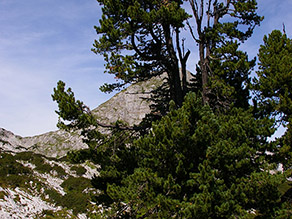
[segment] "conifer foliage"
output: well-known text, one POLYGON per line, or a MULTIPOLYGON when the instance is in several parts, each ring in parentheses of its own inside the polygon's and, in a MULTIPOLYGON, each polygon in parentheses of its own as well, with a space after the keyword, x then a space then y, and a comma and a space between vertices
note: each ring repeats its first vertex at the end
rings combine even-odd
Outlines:
POLYGON ((202 94, 203 102, 215 105, 229 105, 233 101, 246 107, 247 101, 244 95, 248 93, 245 85, 249 83, 248 75, 250 70, 254 65, 254 60, 250 61, 245 53, 238 50, 238 46, 252 35, 254 29, 263 18, 256 13, 258 3, 254 0, 243 0, 239 1, 229 0, 133 0, 98 0, 102 8, 103 13, 99 26, 95 27, 100 38, 95 41, 93 51, 104 56, 106 63, 106 72, 114 75, 118 82, 111 84, 106 84, 100 89, 107 92, 123 87, 126 83, 132 83, 167 72, 168 94, 177 106, 181 106, 185 95, 189 90, 186 68, 188 59, 191 52, 199 53, 198 71, 196 79, 202 81, 196 82, 201 85, 199 89, 202 94), (233 62, 239 62, 239 64, 229 68, 227 66, 233 62), (191 9, 192 13, 188 14, 186 8, 191 9), (197 44, 199 51, 194 51, 197 44), (220 66, 221 72, 217 72, 220 66), (222 71, 226 71, 225 75, 222 71))
POLYGON ((255 27, 260 24, 260 22, 263 18, 256 13, 258 3, 254 0, 187 0, 192 10, 193 19, 186 20, 193 38, 198 45, 199 55, 198 72, 201 77, 201 86, 203 101, 218 108, 219 105, 224 108, 234 101, 236 105, 247 106, 247 101, 245 95, 248 93, 244 86, 249 83, 248 77, 250 69, 254 66, 254 60, 249 61, 247 55, 238 49, 239 45, 251 36, 255 27), (196 25, 192 26, 193 22, 196 25))
POLYGON ((264 45, 260 46, 258 76, 253 82, 253 88, 257 94, 253 106, 249 105, 250 80, 249 75, 255 64, 255 59, 248 61, 248 54, 239 50, 238 40, 243 41, 250 37, 254 28, 263 19, 256 14, 256 0, 196 1, 185 1, 191 4, 198 27, 199 39, 195 37, 192 27, 188 22, 189 16, 182 7, 184 1, 97 0, 103 7, 103 16, 100 22, 100 27, 96 27, 97 32, 103 36, 94 43, 94 51, 105 56, 107 72, 113 74, 120 80, 116 84, 106 85, 102 88, 107 91, 122 87, 125 83, 131 83, 167 71, 170 94, 169 113, 143 131, 143 126, 123 129, 120 120, 115 124, 107 125, 111 128, 105 135, 99 132, 100 123, 82 101, 76 100, 71 89, 65 89, 65 83, 59 82, 52 96, 59 106, 59 128, 81 130, 84 142, 88 144, 89 148, 80 152, 72 152, 68 155, 75 163, 89 159, 100 165, 100 174, 92 179, 92 183, 99 192, 92 200, 103 206, 102 211, 97 211, 97 217, 107 218, 289 218, 292 214, 291 203, 285 194, 287 182, 286 178, 291 176, 292 152, 291 110, 292 102, 291 90, 292 86, 292 44, 290 39, 279 31, 274 31, 264 38, 264 45), (198 65, 195 85, 186 85, 184 78, 186 64, 189 52, 184 53, 184 44, 180 34, 187 23, 190 33, 204 51, 199 51, 203 56, 198 65), (288 128, 284 136, 274 141, 267 141, 273 134, 279 118, 288 128), (220 23, 221 17, 229 15, 234 22, 220 23), (276 170, 280 162, 285 166, 283 172, 276 170), (203 28, 201 21, 207 21, 207 27, 203 28), (248 28, 241 32, 240 24, 248 28), (179 66, 183 69, 180 75, 179 66), (207 14, 207 20, 202 17, 207 14))
POLYGON ((258 77, 254 81, 254 88, 257 94, 256 98, 261 108, 260 112, 263 114, 273 116, 276 120, 284 125, 287 129, 284 136, 280 139, 281 141, 283 156, 282 164, 283 163, 285 168, 290 168, 292 163, 292 110, 292 40, 278 30, 274 30, 268 35, 264 37, 264 44, 260 46, 258 57, 259 55, 259 69, 257 72, 258 77))
POLYGON ((292 40, 288 38, 286 34, 282 34, 279 30, 275 30, 267 36, 264 37, 264 45, 261 45, 258 56, 259 56, 259 71, 257 71, 258 79, 255 79, 255 88, 258 92, 258 99, 264 106, 268 113, 273 114, 277 114, 282 116, 283 121, 288 122, 289 118, 291 118, 292 110, 292 93, 291 89, 292 85, 292 40))
POLYGON ((181 109, 173 110, 159 122, 153 125, 150 133, 136 141, 133 145, 137 162, 134 171, 118 183, 109 183, 105 192, 112 199, 111 210, 104 214, 108 217, 153 218, 226 218, 250 216, 252 211, 263 217, 277 214, 276 210, 280 205, 280 194, 277 187, 284 182, 283 174, 269 174, 276 166, 265 152, 267 149, 272 150, 275 145, 267 142, 267 137, 273 133, 273 121, 266 119, 255 119, 250 111, 234 108, 231 112, 225 115, 215 115, 209 107, 202 105, 202 100, 193 93, 189 93, 181 109))
POLYGON ((95 41, 93 51, 104 56, 106 63, 106 72, 114 75, 118 82, 113 84, 105 84, 101 89, 106 92, 121 88, 126 84, 135 82, 158 75, 166 72, 168 76, 169 92, 170 97, 180 107, 183 100, 183 96, 186 92, 186 62, 189 56, 189 52, 184 53, 181 43, 180 34, 180 29, 184 27, 183 23, 189 16, 181 6, 183 2, 182 0, 145 0, 141 1, 123 0, 97 0, 102 7, 103 15, 100 21, 100 25, 95 27, 97 32, 101 37, 95 41), (183 70, 180 77, 179 65, 183 70), (176 54, 179 50, 179 56, 176 54))

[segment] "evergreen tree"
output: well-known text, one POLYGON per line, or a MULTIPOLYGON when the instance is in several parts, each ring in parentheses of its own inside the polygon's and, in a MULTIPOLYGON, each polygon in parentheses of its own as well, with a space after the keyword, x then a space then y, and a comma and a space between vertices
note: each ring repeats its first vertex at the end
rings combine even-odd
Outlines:
POLYGON ((97 32, 103 36, 95 42, 95 52, 103 54, 107 63, 107 72, 114 74, 119 81, 115 84, 103 86, 104 92, 119 88, 127 84, 166 72, 168 76, 169 95, 171 100, 169 114, 153 124, 148 134, 139 135, 137 127, 126 127, 119 122, 105 126, 113 128, 109 134, 102 134, 98 131, 100 126, 104 127, 84 104, 75 98, 71 88, 65 90, 64 82, 59 82, 52 96, 59 106, 58 114, 60 118, 58 126, 67 130, 76 129, 81 130, 84 142, 88 144, 89 149, 81 152, 71 152, 70 157, 75 161, 90 159, 101 166, 100 175, 93 178, 91 183, 101 192, 93 199, 105 208, 101 216, 112 218, 233 218, 257 217, 270 218, 278 216, 287 217, 291 212, 281 198, 279 187, 284 181, 292 160, 291 145, 291 83, 290 66, 291 41, 284 35, 274 32, 264 40, 265 44, 260 51, 260 69, 256 83, 260 105, 257 113, 248 107, 249 87, 249 73, 255 61, 249 61, 246 53, 238 50, 239 44, 236 40, 243 41, 249 37, 262 18, 256 14, 256 1, 252 0, 231 1, 203 0, 197 1, 189 0, 197 25, 198 39, 189 23, 191 34, 199 45, 200 61, 198 67, 197 81, 201 77, 201 82, 196 82, 203 95, 192 93, 187 94, 186 71, 186 63, 189 53, 184 53, 184 45, 180 33, 189 16, 182 8, 183 1, 98 0, 103 7, 103 16, 100 22, 100 27, 96 27, 97 32), (288 131, 281 141, 271 142, 267 140, 274 132, 274 120, 268 116, 272 113, 283 113, 282 119, 289 127, 288 131), (275 171, 279 161, 283 162, 285 169, 285 175, 275 171), (278 84, 278 78, 287 76, 286 80, 278 84), (233 21, 220 23, 224 17, 233 21), (248 28, 242 31, 241 25, 248 28), (182 66, 182 75, 178 72, 182 66), (274 62, 275 57, 280 59, 274 62))
POLYGON ((231 42, 222 47, 218 48, 214 50, 218 57, 221 56, 225 56, 224 60, 219 59, 214 59, 210 61, 210 69, 212 69, 212 74, 209 75, 210 79, 208 83, 209 90, 207 95, 209 102, 210 106, 214 109, 219 110, 225 110, 233 106, 248 109, 249 105, 248 101, 250 97, 250 87, 251 83, 250 76, 251 71, 255 65, 255 58, 249 62, 248 55, 238 49, 240 43, 231 42))
MULTIPOLYGON (((248 75, 255 61, 248 61, 247 55, 242 52, 238 51, 238 41, 244 42, 252 34, 254 27, 258 25, 263 18, 256 14, 257 4, 255 0, 232 1, 208 0, 189 0, 184 6, 192 8, 194 23, 183 7, 183 0, 161 0, 157 1, 139 0, 134 1, 126 0, 119 1, 105 0, 100 0, 102 7, 103 15, 100 21, 100 26, 96 27, 97 33, 102 36, 95 42, 93 51, 105 56, 107 72, 115 75, 119 82, 112 84, 106 84, 102 87, 102 91, 110 91, 122 87, 126 84, 154 76, 166 72, 168 83, 170 99, 175 101, 177 106, 181 106, 184 96, 188 90, 186 64, 191 50, 185 51, 185 40, 180 37, 186 22, 189 27, 189 32, 199 46, 199 65, 200 69, 196 78, 201 79, 200 86, 203 96, 204 103, 211 103, 214 99, 209 101, 212 95, 217 97, 221 95, 225 99, 230 99, 229 102, 235 101, 237 105, 247 106, 247 100, 242 100, 248 96, 246 86, 249 82, 248 75), (221 66, 221 74, 215 71, 221 66), (230 66, 228 73, 222 74, 230 66), (217 83, 210 84, 215 78, 217 83), (216 60, 215 64, 211 64, 212 60, 216 60), (231 94, 226 94, 228 89, 231 94)), ((224 105, 225 100, 218 100, 219 104, 224 105)))
POLYGON ((258 56, 259 58, 259 69, 257 72, 258 77, 254 79, 254 88, 256 92, 256 99, 259 103, 260 107, 260 114, 273 116, 277 121, 282 123, 287 129, 284 135, 280 140, 282 156, 281 162, 284 164, 284 168, 290 168, 292 163, 292 85, 292 40, 288 38, 286 34, 282 34, 279 30, 273 30, 268 36, 264 36, 264 44, 260 47, 258 56))
POLYGON ((88 110, 81 101, 75 100, 73 92, 69 89, 65 90, 64 82, 59 82, 53 97, 59 104, 58 114, 72 122, 68 124, 60 120, 59 125, 64 128, 76 128, 81 129, 84 140, 89 146, 87 152, 72 152, 69 156, 75 161, 89 159, 101 165, 100 175, 92 179, 92 184, 101 192, 92 200, 104 206, 102 217, 116 218, 120 217, 141 218, 209 218, 252 217, 254 214, 263 218, 278 216, 286 217, 291 214, 287 204, 282 202, 279 187, 285 180, 285 175, 275 172, 278 160, 274 158, 285 153, 285 147, 266 140, 274 133, 273 121, 268 118, 254 118, 252 111, 234 108, 227 113, 214 114, 210 107, 202 104, 202 99, 193 93, 186 96, 183 106, 176 110, 173 101, 171 105, 170 113, 152 126, 151 132, 143 137, 137 138, 135 132, 123 131, 116 129, 109 135, 101 135, 96 128, 96 119, 88 110), (266 151, 275 152, 267 155, 266 151))
MULTIPOLYGON (((126 127, 119 121, 111 125, 102 125, 108 134, 103 134, 100 132, 101 124, 87 106, 85 106, 83 102, 75 99, 74 94, 71 88, 65 89, 65 82, 59 81, 56 88, 54 88, 54 93, 52 96, 53 100, 57 102, 59 110, 55 112, 59 115, 59 120, 57 126, 62 129, 69 131, 74 130, 79 130, 83 141, 88 145, 88 149, 79 151, 72 151, 67 155, 69 159, 75 163, 82 162, 85 160, 90 160, 102 166, 100 173, 103 177, 96 178, 94 183, 101 191, 105 190, 108 182, 116 182, 121 181, 121 179, 133 172, 133 168, 135 167, 135 158, 133 152, 133 148, 129 146, 136 137, 137 135, 137 130, 126 127)), ((99 202, 108 201, 108 197, 102 196, 99 197, 99 202)))
POLYGON ((160 0, 156 1, 148 0, 98 0, 102 8, 103 15, 100 21, 100 26, 96 27, 96 32, 102 36, 95 42, 93 52, 104 55, 106 63, 106 73, 114 74, 118 82, 113 84, 105 84, 102 88, 103 91, 111 91, 122 87, 129 83, 131 83, 164 73, 166 72, 168 81, 170 98, 180 107, 182 103, 184 94, 187 92, 186 83, 186 62, 189 56, 189 52, 184 53, 181 43, 180 34, 180 29, 184 27, 183 23, 188 17, 187 13, 181 8, 182 0, 160 0), (180 65, 183 70, 180 75, 180 65))
POLYGON ((192 26, 192 23, 188 23, 192 35, 199 48, 199 71, 201 82, 201 88, 204 103, 208 103, 215 106, 218 105, 224 106, 234 101, 236 106, 247 106, 248 92, 247 84, 249 84, 248 76, 252 67, 254 66, 254 60, 249 62, 246 54, 238 50, 239 42, 243 42, 251 36, 255 27, 260 24, 260 22, 263 18, 256 14, 257 4, 256 0, 247 0, 235 1, 229 0, 225 1, 221 0, 189 0, 195 22, 195 27, 192 26))
POLYGON ((274 217, 281 205, 280 200, 281 195, 278 189, 279 185, 284 182, 284 176, 280 174, 271 174, 271 170, 275 170, 276 164, 271 160, 272 156, 266 154, 266 150, 273 150, 277 145, 267 142, 267 138, 273 134, 273 121, 266 119, 254 119, 250 110, 246 111, 235 108, 227 115, 215 115, 209 107, 202 105, 202 100, 192 93, 187 96, 182 108, 176 110, 172 109, 170 113, 152 126, 152 130, 149 134, 138 140, 132 146, 135 153, 137 164, 132 174, 128 175, 118 182, 108 184, 104 194, 112 200, 111 209, 104 214, 108 217, 153 218, 224 218, 252 216, 252 212, 264 218, 274 217))
POLYGON ((257 100, 265 107, 266 113, 274 115, 279 115, 281 120, 287 122, 291 116, 292 112, 292 41, 288 38, 286 34, 282 34, 279 30, 275 30, 267 36, 264 36, 264 45, 261 45, 258 56, 259 58, 259 71, 257 71, 258 77, 254 79, 255 89, 257 92, 257 100))

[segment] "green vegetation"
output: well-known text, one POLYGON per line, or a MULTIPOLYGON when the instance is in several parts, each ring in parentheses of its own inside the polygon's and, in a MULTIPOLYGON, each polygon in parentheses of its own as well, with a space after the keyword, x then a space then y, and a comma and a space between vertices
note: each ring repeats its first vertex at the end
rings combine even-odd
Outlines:
POLYGON ((53 219, 62 219, 66 218, 77 219, 78 217, 71 214, 68 214, 68 211, 64 210, 60 210, 56 212, 55 212, 51 210, 43 210, 43 211, 39 216, 38 214, 36 218, 53 219))
POLYGON ((67 175, 65 171, 62 167, 58 165, 54 165, 51 169, 51 171, 56 171, 57 175, 57 177, 63 178, 67 175))
POLYGON ((109 211, 107 217, 120 217, 126 213, 129 217, 182 218, 218 218, 247 217, 251 208, 255 208, 258 214, 267 217, 275 214, 276 209, 281 206, 280 199, 281 195, 277 188, 286 180, 282 174, 271 175, 269 171, 274 169, 276 165, 265 152, 268 148, 275 151, 277 145, 267 142, 267 137, 273 133, 273 121, 266 118, 255 120, 251 112, 235 108, 227 114, 221 115, 214 114, 208 105, 203 107, 201 99, 192 93, 186 97, 183 107, 177 110, 173 110, 159 122, 153 125, 150 133, 141 138, 132 145, 134 153, 127 152, 127 160, 122 161, 128 163, 134 159, 136 163, 133 172, 129 172, 121 177, 116 177, 123 173, 119 163, 110 163, 104 167, 100 177, 95 178, 95 187, 106 192, 98 200, 110 205, 114 211, 109 211), (117 203, 126 203, 130 210, 122 211, 126 207, 117 203), (103 179, 107 183, 106 190, 101 183, 103 179))
MULTIPOLYGON (((42 199, 52 203, 58 206, 63 206, 64 210, 56 212, 49 211, 45 211, 38 217, 47 218, 66 218, 68 215, 68 210, 72 209, 75 216, 79 213, 86 213, 87 209, 90 205, 89 200, 91 200, 92 192, 83 192, 86 188, 93 188, 89 179, 81 177, 75 178, 71 176, 67 177, 65 170, 57 164, 57 160, 46 158, 42 155, 31 152, 21 152, 14 155, 8 153, 0 152, 0 186, 3 188, 14 188, 18 187, 23 190, 29 193, 33 190, 41 195, 42 199), (53 188, 51 188, 40 179, 35 176, 34 171, 41 173, 49 174, 53 175, 54 170, 57 174, 52 177, 58 177, 65 180, 61 185, 67 193, 63 196, 53 188), (30 163, 36 166, 33 170, 29 166, 25 167, 22 163, 30 163), (55 160, 56 163, 50 164, 45 160, 55 160), (44 193, 40 193, 42 189, 44 189, 44 193)), ((76 175, 82 175, 87 172, 84 167, 77 165, 73 165, 71 168, 72 171, 76 171, 76 175)), ((0 199, 3 199, 6 193, 2 191, 0 193, 0 199)), ((19 202, 19 196, 15 196, 14 202, 19 202)))
POLYGON ((72 191, 68 193, 62 198, 63 207, 64 206, 68 208, 73 210, 73 214, 76 215, 79 213, 83 213, 87 212, 87 207, 89 203, 90 197, 90 196, 77 191, 72 191))
POLYGON ((62 207, 63 196, 55 190, 53 189, 47 188, 46 190, 45 188, 44 195, 48 195, 49 199, 51 203, 55 203, 57 205, 61 205, 62 207))
POLYGON ((83 213, 87 211, 87 207, 89 203, 90 198, 90 194, 84 193, 83 191, 87 188, 88 188, 92 187, 89 179, 87 179, 80 177, 79 178, 69 177, 68 179, 64 181, 61 185, 67 193, 63 196, 54 190, 46 190, 45 193, 49 195, 51 201, 56 204, 73 210, 74 215, 76 215, 79 213, 83 213))
MULTIPOLYGON (((29 182, 31 182, 36 185, 39 189, 43 186, 41 182, 33 176, 33 170, 28 167, 26 167, 18 161, 29 161, 36 165, 36 169, 41 169, 44 173, 46 170, 42 168, 44 165, 44 161, 41 155, 35 154, 31 152, 20 152, 22 153, 16 153, 15 157, 9 153, 1 153, 0 166, 0 183, 2 187, 7 187, 7 186, 15 188, 15 187, 19 187, 25 190, 30 187, 29 182)), ((47 171, 51 171, 50 167, 47 171)))
POLYGON ((32 180, 31 174, 32 172, 30 168, 26 167, 25 167, 21 164, 17 162, 14 156, 8 153, 5 153, 1 152, 0 155, 1 159, 0 160, 0 185, 5 188, 8 185, 12 187, 23 187, 21 188, 27 187, 26 183, 32 180))
POLYGON ((15 159, 18 160, 28 161, 31 162, 37 166, 39 164, 43 163, 43 155, 37 154, 29 151, 27 152, 20 152, 15 155, 15 159))
POLYGON ((112 84, 104 84, 100 89, 106 93, 122 87, 126 84, 143 80, 166 72, 168 89, 161 88, 177 106, 181 106, 185 95, 189 90, 186 66, 191 51, 198 45, 199 59, 197 73, 197 89, 201 91, 204 103, 222 104, 223 102, 235 100, 237 104, 247 104, 247 100, 236 100, 242 98, 246 98, 247 91, 244 86, 249 83, 248 75, 255 62, 254 60, 250 61, 245 53, 238 50, 239 45, 251 36, 255 28, 263 18, 256 13, 257 5, 256 0, 230 1, 205 0, 185 1, 180 0, 158 1, 98 0, 104 10, 100 25, 95 28, 100 37, 95 42, 93 52, 103 55, 106 62, 106 72, 114 75, 119 80, 112 84), (185 37, 185 32, 191 35, 190 39, 185 37), (190 47, 185 49, 185 41, 190 47), (221 98, 214 99, 214 95, 221 98), (189 8, 188 12, 184 8, 189 8))
POLYGON ((17 153, 15 157, 16 160, 21 160, 29 162, 35 165, 37 167, 34 169, 41 173, 51 172, 49 171, 52 170, 52 166, 50 164, 46 163, 43 157, 43 155, 32 153, 34 152, 19 152, 21 153, 17 153))
POLYGON ((76 164, 85 162, 90 156, 90 151, 88 149, 84 149, 82 150, 76 150, 70 151, 68 152, 66 157, 71 163, 76 164))
POLYGON ((0 199, 5 199, 3 198, 7 195, 4 191, 0 191, 0 199))
POLYGON ((259 71, 257 71, 258 77, 259 78, 255 78, 255 89, 257 92, 257 99, 260 103, 264 109, 263 111, 269 114, 275 115, 276 114, 280 115, 282 120, 288 123, 292 113, 292 93, 291 89, 292 83, 292 44, 291 39, 288 38, 286 34, 282 34, 279 30, 275 30, 267 36, 264 37, 264 45, 261 45, 259 52, 259 71))
POLYGON ((79 213, 85 213, 87 210, 87 206, 90 199, 90 195, 83 193, 80 191, 71 190, 63 196, 54 190, 52 189, 47 189, 49 190, 45 190, 45 194, 50 196, 49 197, 50 202, 51 202, 59 206, 65 207, 67 209, 71 209, 73 210, 73 214, 76 215, 79 213))
POLYGON ((84 167, 80 166, 73 166, 69 169, 72 171, 75 171, 78 176, 81 176, 86 173, 86 169, 84 167))
POLYGON ((80 177, 76 178, 74 177, 70 177, 64 181, 61 185, 64 188, 66 192, 75 191, 81 192, 85 189, 91 187, 91 185, 90 180, 85 178, 80 177))
POLYGON ((52 171, 52 166, 50 164, 44 163, 39 163, 35 169, 36 170, 41 173, 46 173, 50 172, 51 169, 52 171))
POLYGON ((20 152, 15 155, 15 159, 25 161, 35 165, 35 170, 41 173, 48 173, 51 171, 56 171, 59 177, 67 175, 63 168, 58 165, 51 165, 45 161, 45 159, 50 160, 56 160, 58 159, 48 158, 44 158, 44 156, 40 154, 38 154, 31 152, 20 152))
POLYGON ((288 190, 292 188, 292 182, 288 181, 285 182, 281 185, 279 186, 279 190, 282 195, 284 195, 288 190))
POLYGON ((67 209, 71 209, 73 210, 73 214, 76 215, 79 213, 83 213, 87 212, 88 205, 91 198, 91 194, 90 193, 86 193, 83 191, 87 188, 92 188, 91 184, 89 179, 84 178, 80 177, 76 178, 72 177, 67 178, 69 179, 64 180, 64 181, 61 185, 64 189, 66 193, 63 197, 60 193, 59 193, 53 189, 46 189, 44 194, 49 196, 49 198, 50 202, 54 203, 57 205, 65 207, 67 209))
POLYGON ((271 116, 276 120, 278 124, 282 124, 287 130, 284 135, 279 141, 281 148, 278 161, 282 163, 285 170, 290 170, 292 163, 292 41, 284 34, 277 30, 273 30, 269 35, 264 37, 264 43, 259 50, 259 71, 256 72, 258 76, 254 81, 254 88, 256 92, 256 99, 259 105, 258 116, 271 116))
MULTIPOLYGON (((101 89, 106 92, 121 88, 126 84, 143 80, 166 72, 168 79, 165 84, 153 92, 152 99, 157 105, 152 106, 153 112, 137 127, 123 127, 119 121, 115 127, 111 127, 109 134, 102 134, 98 131, 99 123, 82 101, 76 100, 71 88, 66 89, 64 82, 60 81, 54 90, 53 99, 58 103, 59 127, 68 130, 80 130, 85 142, 89 147, 88 151, 72 152, 68 157, 75 162, 89 160, 100 165, 100 174, 92 179, 92 185, 101 192, 92 198, 99 204, 103 204, 104 211, 97 213, 96 218, 288 218, 292 216, 290 186, 286 178, 291 176, 292 152, 291 82, 292 42, 287 35, 275 30, 269 35, 264 37, 264 43, 259 50, 259 68, 256 79, 251 80, 251 72, 255 64, 255 59, 249 60, 247 53, 239 50, 240 45, 252 35, 254 29, 263 18, 257 14, 257 0, 225 1, 221 0, 167 1, 158 1, 98 0, 102 7, 103 16, 96 30, 100 37, 95 42, 93 52, 104 55, 106 63, 106 72, 113 74, 119 79, 117 83, 104 85, 101 89), (199 59, 192 84, 186 81, 186 64, 192 48, 185 48, 184 40, 180 39, 184 30, 188 31, 199 48, 199 59), (268 141, 280 123, 288 128, 283 136, 273 141, 268 141), (190 6, 192 18, 184 9, 183 4, 190 6), (283 163, 283 172, 276 172, 279 163, 283 163), (250 94, 253 90, 256 94, 251 105, 250 94), (181 67, 182 74, 178 74, 181 67)), ((65 189, 78 197, 78 187, 74 178, 63 184, 65 189)))

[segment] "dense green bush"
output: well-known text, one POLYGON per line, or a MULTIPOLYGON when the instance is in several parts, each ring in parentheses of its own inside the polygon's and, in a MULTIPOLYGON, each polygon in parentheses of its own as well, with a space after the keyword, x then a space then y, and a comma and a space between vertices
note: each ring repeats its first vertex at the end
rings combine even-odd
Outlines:
POLYGON ((68 179, 63 182, 61 186, 63 187, 66 192, 67 193, 63 196, 56 191, 52 189, 49 189, 45 190, 45 194, 49 195, 49 198, 51 202, 69 209, 72 209, 74 214, 77 215, 75 214, 86 212, 88 203, 89 203, 90 198, 90 194, 83 193, 83 190, 89 187, 91 187, 89 179, 69 177, 68 179))
POLYGON ((89 187, 93 187, 91 185, 90 179, 79 177, 77 178, 73 177, 69 177, 68 179, 64 181, 61 185, 64 189, 64 190, 68 192, 68 191, 72 191, 72 190, 76 191, 81 192, 85 189, 89 187))
POLYGON ((56 212, 52 210, 43 210, 39 215, 38 214, 36 218, 49 219, 62 219, 67 218, 74 219, 78 219, 78 217, 68 213, 69 212, 65 210, 67 209, 64 209, 60 210, 56 212))
POLYGON ((60 177, 66 175, 66 173, 64 169, 58 165, 50 165, 50 164, 45 162, 45 159, 51 160, 55 160, 57 159, 44 158, 44 156, 40 154, 36 154, 32 152, 20 152, 15 155, 15 159, 20 160, 26 161, 31 163, 35 165, 36 166, 35 170, 42 173, 48 173, 53 170, 55 170, 60 177))
POLYGON ((36 170, 41 173, 48 173, 52 170, 52 166, 50 164, 46 163, 38 163, 38 166, 37 164, 35 170, 36 170))
POLYGON ((63 196, 55 190, 53 189, 45 189, 44 194, 49 196, 49 200, 53 203, 57 204, 55 205, 61 205, 62 207, 63 196))
POLYGON ((15 157, 13 155, 6 153, 1 153, 0 156, 1 156, 0 163, 0 176, 5 177, 3 176, 14 174, 27 174, 31 173, 31 170, 28 168, 23 166, 23 165, 16 161, 15 157))
POLYGON ((89 202, 89 195, 87 194, 85 194, 79 191, 71 190, 73 191, 68 192, 62 199, 62 205, 68 208, 68 209, 72 209, 74 214, 76 215, 79 213, 83 213, 87 211, 87 206, 89 202))
MULTIPOLYGON (((14 156, 8 153, 1 153, 0 158, 0 186, 5 187, 13 187, 11 188, 19 187, 25 190, 31 187, 30 182, 34 185, 36 190, 39 191, 44 185, 39 180, 34 177, 33 172, 29 167, 26 167, 17 161, 21 160, 28 161, 33 158, 33 153, 29 152, 21 152, 23 153, 18 153, 14 156)), ((39 157, 38 155, 35 157, 39 157)))
POLYGON ((28 182, 32 181, 33 182, 37 182, 31 175, 27 175, 9 174, 4 177, 0 177, 0 186, 3 187, 7 187, 9 184, 9 187, 15 188, 18 187, 25 189, 26 189, 31 186, 29 186, 28 182))
POLYGON ((26 161, 30 161, 34 159, 34 157, 38 157, 41 155, 37 155, 30 151, 25 151, 27 152, 20 152, 15 155, 15 159, 20 160, 26 161))
POLYGON ((57 176, 61 178, 64 178, 66 176, 66 172, 65 171, 62 167, 58 165, 54 165, 51 169, 52 171, 56 171, 57 172, 57 176))
POLYGON ((70 162, 75 164, 80 163, 82 163, 86 161, 86 160, 91 158, 91 154, 89 149, 82 149, 80 150, 70 151, 68 152, 66 157, 70 162))
POLYGON ((0 199, 5 199, 3 198, 7 195, 6 192, 2 191, 0 191, 0 199))
POLYGON ((80 166, 73 166, 69 169, 72 171, 75 171, 78 176, 81 176, 86 173, 86 169, 84 167, 80 166))
POLYGON ((53 168, 49 164, 45 163, 43 156, 39 154, 36 154, 32 152, 20 152, 15 155, 15 159, 20 160, 26 161, 31 163, 35 165, 36 167, 35 169, 40 172, 42 173, 51 172, 49 171, 53 168))
MULTIPOLYGON (((133 172, 119 180, 113 181, 108 180, 110 174, 122 175, 119 164, 112 162, 104 165, 99 177, 93 178, 94 186, 104 192, 98 200, 105 200, 105 195, 112 202, 109 206, 113 210, 102 216, 116 218, 123 217, 123 213, 132 218, 241 218, 253 216, 249 213, 252 208, 260 215, 267 218, 274 216, 282 204, 280 200, 281 194, 278 188, 285 180, 284 175, 269 173, 277 167, 271 156, 266 153, 267 150, 277 153, 278 148, 276 144, 267 141, 267 138, 273 134, 273 121, 268 118, 262 119, 253 118, 252 110, 246 110, 234 108, 224 114, 215 114, 209 106, 202 105, 202 100, 193 93, 189 93, 186 97, 182 108, 176 110, 172 107, 171 112, 160 121, 152 125, 151 132, 137 140, 132 146, 134 153, 129 153, 125 162, 130 161, 130 156, 134 155, 138 163, 133 172), (107 181, 106 187, 96 182, 107 181), (119 203, 126 203, 127 207, 119 203)), ((116 156, 117 160, 122 158, 116 156)))

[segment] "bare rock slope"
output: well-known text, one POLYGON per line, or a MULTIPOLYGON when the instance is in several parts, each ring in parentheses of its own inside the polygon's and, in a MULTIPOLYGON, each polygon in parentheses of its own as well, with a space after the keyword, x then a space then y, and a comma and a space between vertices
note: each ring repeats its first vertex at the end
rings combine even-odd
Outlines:
POLYGON ((160 76, 162 77, 156 77, 149 79, 151 80, 136 83, 123 90, 106 102, 97 107, 93 112, 101 122, 106 123, 113 123, 118 120, 122 121, 131 126, 135 124, 139 124, 147 113, 150 113, 150 109, 149 105, 151 104, 149 100, 151 90, 152 91, 162 84, 163 79, 162 79, 165 75, 160 76))
MULTIPOLYGON (((118 93, 113 97, 93 110, 92 111, 97 117, 99 121, 108 124, 116 122, 118 120, 122 121, 131 126, 139 123, 150 110, 150 102, 146 99, 150 97, 150 92, 162 84, 162 77, 156 77, 146 81, 137 83, 132 85, 118 93)), ((15 135, 11 132, 0 127, 0 150, 16 152, 31 151, 51 157, 62 157, 69 151, 88 147, 83 142, 77 132, 70 132, 70 133, 60 130, 46 133, 41 135, 30 137, 23 137, 15 135)))
POLYGON ((65 155, 69 150, 81 149, 86 147, 77 133, 69 133, 61 130, 50 132, 44 134, 31 137, 23 137, 13 134, 13 133, 2 128, 0 128, 0 150, 10 152, 18 152, 31 151, 45 155, 51 157, 61 157, 65 155))

